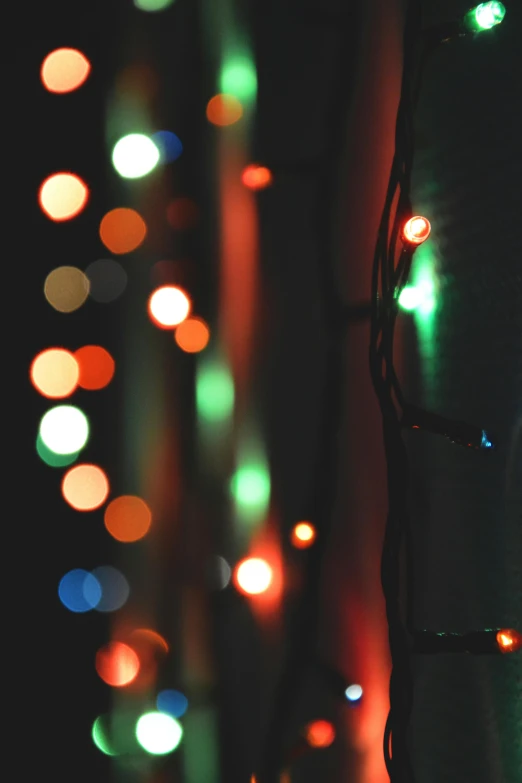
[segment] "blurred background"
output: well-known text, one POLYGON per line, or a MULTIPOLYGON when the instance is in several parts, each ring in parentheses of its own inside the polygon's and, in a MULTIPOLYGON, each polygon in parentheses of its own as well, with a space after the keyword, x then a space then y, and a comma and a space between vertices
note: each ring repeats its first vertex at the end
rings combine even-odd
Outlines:
MULTIPOLYGON (((4 66, 14 98, 4 121, 9 188, 7 223, 16 240, 5 254, 6 339, 18 321, 12 361, 17 380, 9 422, 11 484, 17 493, 5 562, 17 719, 14 740, 20 770, 32 758, 57 781, 84 779, 138 783, 251 783, 268 758, 280 760, 281 782, 387 783, 382 749, 390 667, 379 563, 388 502, 381 421, 368 369, 370 275, 375 242, 390 171, 401 79, 405 3, 395 0, 264 0, 116 0, 79 3, 51 0, 43 6, 19 8, 5 33, 4 66)), ((419 628, 455 632, 492 627, 522 628, 522 358, 521 173, 521 5, 507 2, 505 22, 491 30, 441 45, 427 61, 417 115, 413 205, 433 225, 430 239, 415 252, 410 288, 399 317, 396 358, 409 401, 496 432, 500 448, 487 458, 425 433, 406 433, 411 458, 415 575, 415 615, 419 628)), ((415 701, 411 725, 411 753, 418 783, 519 783, 522 778, 522 664, 520 655, 487 657, 441 655, 414 661, 415 701)), ((457 0, 424 0, 425 26, 461 18, 469 6, 457 0)))

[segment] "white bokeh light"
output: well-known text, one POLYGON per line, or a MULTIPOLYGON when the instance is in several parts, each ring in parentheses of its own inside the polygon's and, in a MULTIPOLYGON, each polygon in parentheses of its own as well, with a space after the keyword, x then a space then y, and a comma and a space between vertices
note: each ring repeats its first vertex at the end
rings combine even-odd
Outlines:
POLYGON ((71 454, 79 452, 86 444, 89 434, 89 426, 87 418, 83 412, 77 407, 68 405, 61 405, 50 409, 41 419, 39 431, 41 438, 46 447, 56 454, 71 454))
POLYGON ((158 148, 150 138, 143 134, 130 134, 121 138, 116 144, 113 149, 112 160, 114 167, 121 177, 129 179, 133 179, 140 178, 148 174, 155 168, 159 161, 160 155, 158 148))

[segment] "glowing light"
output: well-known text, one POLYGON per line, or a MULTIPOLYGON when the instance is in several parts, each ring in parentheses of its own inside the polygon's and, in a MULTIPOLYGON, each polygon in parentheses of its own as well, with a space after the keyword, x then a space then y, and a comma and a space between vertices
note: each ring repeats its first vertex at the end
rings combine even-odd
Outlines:
POLYGON ((265 508, 269 502, 270 494, 270 478, 267 471, 262 467, 255 466, 253 467, 242 467, 236 472, 231 481, 231 489, 238 505, 247 509, 257 510, 265 508))
POLYGON ((222 69, 220 77, 220 92, 223 94, 232 95, 244 102, 255 98, 257 91, 257 76, 255 66, 252 60, 246 57, 237 57, 227 59, 222 69))
POLYGON ((88 279, 82 271, 76 267, 66 266, 55 268, 46 278, 44 284, 44 294, 48 302, 55 310, 65 313, 69 313, 78 309, 86 300, 89 294, 90 287, 88 279))
POLYGON ((147 12, 155 12, 162 11, 169 7, 175 0, 134 0, 134 4, 137 9, 147 12))
POLYGON ((182 197, 171 200, 167 208, 167 219, 172 228, 180 231, 192 228, 197 224, 198 216, 198 208, 195 202, 188 198, 182 197))
POLYGON ((405 223, 402 233, 404 242, 414 245, 418 245, 427 240, 431 232, 431 226, 428 220, 421 216, 414 216, 405 223))
POLYGON ((92 511, 103 505, 109 493, 109 484, 108 479, 104 471, 96 465, 88 464, 80 464, 68 470, 65 474, 62 481, 62 494, 67 503, 78 511, 92 511))
POLYGON ((522 649, 522 634, 513 629, 503 629, 497 633, 497 641, 499 649, 502 653, 508 653, 515 652, 522 649))
POLYGON ((97 651, 95 663, 96 670, 101 679, 107 684, 114 687, 123 687, 129 684, 135 680, 139 671, 140 665, 138 656, 134 650, 126 644, 119 642, 111 642, 97 651))
POLYGON ((202 420, 215 423, 225 421, 231 416, 234 405, 235 393, 233 380, 230 372, 225 364, 213 359, 203 359, 197 368, 196 391, 196 401, 198 414, 202 420))
POLYGON ((138 644, 154 645, 160 649, 166 655, 169 651, 169 645, 163 636, 156 631, 146 628, 140 628, 132 631, 130 637, 135 647, 138 644))
POLYGON ((160 157, 160 153, 155 143, 147 135, 136 133, 123 136, 115 145, 112 154, 112 163, 118 174, 124 178, 129 179, 135 179, 140 178, 148 174, 155 168, 159 161, 160 157))
POLYGON ((291 534, 291 542, 293 546, 299 549, 304 549, 309 547, 314 543, 316 536, 315 527, 308 522, 299 522, 293 527, 291 534))
POLYGON ((123 267, 118 262, 111 259, 101 259, 89 264, 85 270, 85 274, 90 284, 90 297, 98 303, 109 303, 117 299, 125 290, 127 283, 127 274, 123 267))
POLYGON ((346 688, 345 693, 347 699, 351 702, 356 702, 361 699, 363 694, 363 690, 361 686, 357 684, 352 684, 346 688))
POLYGON ((72 394, 78 385, 79 371, 78 363, 72 353, 62 348, 50 348, 39 353, 32 362, 30 369, 30 378, 35 388, 44 396, 50 398, 64 398, 72 394))
POLYGON ((115 498, 111 501, 105 510, 104 519, 105 526, 109 533, 117 540, 123 542, 134 542, 143 538, 147 533, 150 527, 152 519, 151 511, 145 501, 136 496, 126 495, 115 498))
POLYGON ((79 376, 78 385, 82 388, 88 390, 98 390, 103 388, 109 384, 114 374, 115 368, 115 363, 111 355, 104 348, 94 345, 87 345, 77 350, 74 355, 78 363, 79 369, 79 376))
POLYGON ((60 600, 65 607, 71 611, 77 613, 84 613, 91 610, 96 607, 101 598, 102 592, 101 587, 95 576, 83 569, 73 569, 64 575, 59 583, 58 589, 58 593, 60 600))
POLYGON ((79 455, 79 452, 64 455, 55 453, 48 448, 43 441, 40 434, 38 433, 36 441, 36 450, 38 455, 48 466, 58 468, 67 466, 75 462, 79 455))
POLYGON ((130 588, 126 578, 119 570, 111 566, 101 566, 93 569, 92 573, 96 578, 100 585, 102 594, 100 600, 96 606, 96 610, 102 612, 112 612, 121 608, 126 602, 130 593, 130 588))
POLYGON ((47 55, 42 64, 40 74, 42 83, 47 90, 54 93, 67 93, 78 89, 86 80, 91 70, 91 65, 86 56, 76 49, 68 48, 61 48, 53 51, 47 55))
POLYGON ((260 558, 245 558, 237 567, 235 575, 236 586, 244 593, 248 595, 257 595, 265 592, 270 587, 273 577, 272 569, 266 561, 260 558))
POLYGON ((219 94, 210 99, 207 105, 206 112, 207 119, 213 124, 219 126, 227 126, 235 123, 243 116, 243 109, 239 100, 232 95, 224 94, 219 94))
POLYGON ((209 328, 204 320, 196 317, 192 317, 184 320, 176 329, 174 334, 174 338, 178 346, 184 351, 188 353, 196 353, 201 351, 207 346, 210 336, 209 328))
POLYGON ((100 715, 93 723, 91 734, 93 742, 100 751, 106 755, 111 756, 118 755, 110 747, 107 737, 107 731, 104 725, 107 721, 100 715))
POLYGON ((181 141, 177 135, 169 131, 159 131, 151 135, 151 139, 156 146, 159 152, 159 159, 161 163, 169 163, 174 161, 179 158, 183 151, 183 146, 181 141))
POLYGON ((335 738, 335 730, 332 724, 327 721, 319 720, 308 724, 305 730, 305 738, 310 746, 316 748, 325 748, 331 745, 335 738))
POLYGON ((215 556, 212 561, 209 571, 211 586, 217 589, 225 589, 230 582, 232 572, 229 564, 222 556, 215 556))
POLYGON ((256 191, 264 189, 272 184, 273 179, 271 171, 266 167, 255 164, 250 164, 243 170, 241 178, 244 185, 251 190, 256 191))
POLYGON ((163 755, 171 752, 177 748, 181 740, 183 732, 181 726, 176 719, 164 713, 158 712, 148 712, 140 717, 136 725, 136 737, 140 745, 149 753, 153 755, 163 755))
POLYGON ((178 718, 184 715, 188 707, 188 701, 184 694, 179 691, 172 689, 166 689, 159 692, 156 699, 156 706, 159 711, 170 715, 175 718, 178 718))
POLYGON ((168 329, 176 326, 182 322, 189 314, 191 307, 191 303, 185 292, 180 288, 176 286, 162 286, 154 291, 149 299, 148 308, 149 316, 154 323, 161 328, 168 329))
POLYGON ((89 196, 89 191, 85 183, 77 175, 67 172, 58 172, 46 178, 40 187, 38 197, 39 204, 45 215, 55 222, 60 222, 72 219, 78 215, 84 208, 89 196))
POLYGON ((117 255, 128 253, 133 251, 143 243, 147 232, 147 228, 145 222, 138 212, 132 209, 123 207, 111 210, 104 216, 101 222, 99 231, 101 240, 106 247, 113 253, 117 255))
POLYGON ((39 430, 40 437, 47 448, 57 454, 74 454, 78 452, 86 445, 89 435, 89 424, 86 416, 78 407, 67 405, 60 405, 52 408, 44 414, 41 420, 39 430))
POLYGON ((504 5, 500 2, 493 1, 482 3, 469 11, 464 18, 464 22, 465 26, 472 31, 478 32, 489 29, 501 23, 505 17, 506 11, 504 5))

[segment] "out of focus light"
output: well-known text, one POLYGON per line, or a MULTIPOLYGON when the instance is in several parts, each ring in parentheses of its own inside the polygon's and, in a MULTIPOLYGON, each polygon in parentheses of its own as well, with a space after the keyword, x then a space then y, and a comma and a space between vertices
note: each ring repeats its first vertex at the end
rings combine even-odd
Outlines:
POLYGON ((206 112, 207 119, 213 124, 219 126, 226 126, 231 125, 238 121, 243 116, 243 109, 239 100, 232 95, 224 94, 219 94, 210 99, 207 105, 206 112))
POLYGON ((92 511, 103 505, 109 493, 109 484, 108 479, 104 471, 96 465, 88 464, 80 464, 68 470, 65 474, 62 481, 62 493, 64 498, 70 506, 79 511, 92 511))
POLYGON ((181 323, 189 314, 191 307, 191 303, 186 293, 180 288, 176 286, 162 286, 154 291, 149 298, 148 307, 149 316, 154 323, 161 328, 169 329, 174 327, 181 323))
POLYGON ((255 65, 252 59, 245 57, 237 57, 227 59, 222 68, 220 76, 220 93, 225 94, 232 95, 242 101, 250 101, 255 98, 257 91, 257 77, 255 65))
POLYGON ((254 164, 250 164, 243 170, 241 178, 244 185, 251 190, 256 191, 264 189, 271 185, 273 180, 272 173, 267 167, 254 164))
POLYGON ((74 355, 78 363, 79 369, 79 378, 78 383, 81 388, 89 390, 98 390, 103 388, 109 384, 113 377, 115 369, 115 363, 108 351, 100 346, 92 345, 87 345, 77 350, 74 355))
POLYGON ((362 687, 358 684, 352 684, 346 688, 345 693, 347 700, 353 703, 358 701, 362 698, 363 692, 362 687))
POLYGON ((172 228, 179 231, 191 229, 197 224, 198 216, 198 208, 195 202, 188 198, 184 197, 180 197, 172 200, 167 207, 167 219, 172 228))
POLYGON ((464 23, 467 28, 474 32, 478 32, 490 29, 502 22, 506 13, 505 6, 496 0, 492 0, 488 2, 481 3, 467 13, 464 18, 464 23))
POLYGON ((230 582, 232 572, 229 564, 222 556, 215 556, 212 560, 209 569, 209 581, 212 588, 221 590, 226 588, 230 582))
POLYGON ((43 442, 49 449, 57 454, 74 454, 78 452, 86 445, 89 435, 89 424, 86 416, 79 408, 69 405, 60 405, 52 408, 44 414, 40 422, 39 433, 43 442))
POLYGON ((155 143, 147 135, 136 133, 123 136, 115 145, 112 154, 112 159, 113 165, 119 175, 128 179, 135 179, 140 178, 148 174, 155 168, 159 161, 160 157, 160 153, 155 143))
POLYGON ((137 9, 147 12, 156 12, 164 10, 173 4, 174 0, 134 0, 134 4, 137 9))
POLYGON ((44 281, 44 294, 48 302, 55 310, 65 313, 69 313, 78 309, 86 300, 89 294, 90 286, 89 281, 85 274, 78 268, 70 266, 62 266, 51 271, 44 281))
POLYGON ((176 719, 162 712, 148 712, 140 717, 136 725, 136 736, 139 743, 148 753, 155 755, 163 755, 171 752, 177 748, 181 740, 183 732, 181 726, 176 719))
POLYGON ((188 707, 188 701, 184 694, 179 691, 172 689, 166 689, 159 692, 156 699, 156 706, 159 711, 170 715, 175 718, 178 718, 184 715, 188 707))
POLYGON ((291 534, 291 542, 293 546, 299 549, 305 549, 309 547, 314 543, 316 536, 315 527, 308 522, 299 522, 293 527, 291 534))
POLYGON ((43 462, 52 467, 61 468, 70 465, 75 462, 79 455, 79 452, 64 455, 60 454, 57 454, 48 448, 43 441, 40 434, 38 433, 36 441, 36 450, 38 455, 43 462))
POLYGON ((170 131, 166 131, 162 130, 152 134, 151 139, 156 146, 159 152, 159 161, 162 163, 169 163, 175 161, 183 153, 183 146, 181 141, 177 135, 170 131))
POLYGON ((105 510, 104 517, 105 526, 110 534, 117 540, 123 542, 134 542, 143 538, 147 533, 151 525, 152 515, 148 505, 139 496, 125 495, 116 498, 111 501, 105 510))
POLYGON ((232 478, 231 483, 231 491, 238 505, 246 510, 258 510, 263 509, 267 506, 270 496, 270 478, 267 470, 262 466, 250 466, 238 469, 232 478))
POLYGON ((515 652, 522 649, 522 634, 513 629, 503 629, 497 633, 496 637, 499 650, 503 653, 508 653, 515 652))
POLYGON ((126 602, 130 593, 130 588, 127 580, 123 574, 117 569, 111 566, 101 566, 93 569, 92 573, 98 581, 100 585, 102 594, 100 600, 96 606, 96 610, 102 612, 111 612, 116 611, 122 607, 126 602))
POLYGON ((65 607, 71 611, 77 613, 84 613, 96 607, 100 600, 102 595, 101 587, 95 576, 83 569, 73 569, 64 575, 59 583, 58 589, 58 593, 60 600, 65 607))
POLYGON ((117 755, 116 752, 111 749, 108 739, 108 726, 105 724, 108 724, 107 716, 99 716, 93 723, 91 734, 93 742, 100 751, 106 755, 111 756, 117 755))
POLYGON ((244 594, 251 595, 257 595, 265 592, 272 583, 273 575, 272 569, 266 561, 260 558, 246 558, 238 564, 235 573, 235 579, 236 585, 244 594))
POLYGON ((97 651, 95 663, 96 670, 101 679, 107 684, 114 687, 123 687, 129 684, 135 680, 139 671, 140 663, 138 656, 134 650, 126 644, 114 640, 97 651))
POLYGON ((319 720, 308 724, 305 730, 305 738, 310 746, 316 748, 325 748, 331 745, 335 738, 335 730, 332 724, 327 721, 319 720))
POLYGON ((139 213, 132 209, 121 207, 109 211, 103 218, 101 222, 99 231, 101 240, 106 247, 113 253, 117 255, 128 253, 133 251, 143 243, 147 232, 147 228, 145 222, 139 213))
POLYGON ((184 351, 188 353, 196 353, 201 351, 207 346, 210 336, 209 328, 204 320, 196 317, 192 317, 185 320, 177 327, 174 334, 174 338, 178 346, 184 351))
POLYGON ((67 172, 58 172, 46 178, 39 189, 38 199, 41 209, 52 221, 59 222, 69 220, 77 216, 84 208, 87 202, 89 194, 87 186, 77 175, 67 172))
POLYGON ((30 378, 36 389, 43 395, 49 398, 64 398, 72 394, 78 385, 79 371, 78 363, 72 353, 62 348, 50 348, 39 353, 32 362, 30 369, 30 378))
POLYGON ((163 654, 167 654, 169 651, 169 645, 163 636, 156 631, 148 628, 139 628, 132 631, 130 638, 134 647, 137 645, 144 645, 156 647, 161 650, 163 654))
POLYGON ((415 285, 408 285, 404 287, 399 296, 399 303, 400 307, 408 311, 412 311, 422 307, 425 308, 434 297, 434 291, 433 284, 427 281, 423 281, 415 285))
POLYGON ((85 270, 85 274, 90 284, 90 297, 99 303, 109 303, 117 299, 125 290, 127 283, 127 274, 123 267, 118 262, 111 259, 101 259, 89 264, 85 270))
POLYGON ((425 217, 419 216, 414 216, 406 222, 402 230, 403 240, 408 243, 415 246, 421 244, 427 240, 431 232, 431 226, 429 221, 425 217))
POLYGON ((226 420, 231 416, 234 405, 235 393, 233 379, 228 367, 214 358, 208 358, 204 357, 198 365, 196 383, 196 401, 198 416, 206 422, 221 422, 226 420))
POLYGON ((40 74, 42 83, 47 90, 54 93, 67 93, 76 90, 86 81, 91 69, 90 61, 80 51, 70 48, 60 48, 53 51, 46 56, 42 64, 40 74))

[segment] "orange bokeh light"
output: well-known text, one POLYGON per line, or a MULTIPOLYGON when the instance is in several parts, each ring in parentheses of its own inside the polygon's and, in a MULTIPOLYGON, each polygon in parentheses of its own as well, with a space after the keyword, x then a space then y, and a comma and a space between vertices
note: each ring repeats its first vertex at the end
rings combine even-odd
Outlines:
POLYGON ((96 465, 90 464, 80 464, 68 470, 65 474, 62 481, 62 494, 67 503, 78 511, 90 511, 99 508, 105 501, 109 493, 109 481, 104 471, 96 465))
POLYGON ((314 542, 316 538, 316 531, 313 525, 308 522, 299 522, 293 527, 291 534, 291 542, 293 546, 300 549, 304 549, 310 547, 314 542))
POLYGON ((79 367, 76 359, 71 352, 61 348, 49 348, 39 353, 32 362, 30 369, 30 379, 36 389, 45 397, 57 399, 66 397, 72 394, 77 387, 79 376, 79 367))
POLYGON ((147 232, 147 228, 145 222, 139 213, 132 209, 123 207, 114 209, 105 214, 101 221, 99 231, 102 242, 111 252, 117 255, 128 253, 133 251, 143 243, 147 232))
POLYGON ((163 636, 156 631, 149 628, 139 628, 132 631, 130 637, 135 647, 142 646, 140 647, 148 646, 149 648, 154 647, 161 650, 166 655, 169 651, 169 645, 163 636))
POLYGON ((41 80, 45 88, 50 92, 63 94, 78 89, 86 80, 91 70, 91 65, 86 56, 76 49, 68 48, 59 48, 48 54, 43 61, 40 73, 41 80))
POLYGON ((207 119, 213 124, 219 126, 227 126, 233 124, 239 120, 243 113, 243 109, 241 103, 236 97, 226 94, 218 94, 209 100, 206 110, 207 119))
POLYGON ((515 652, 522 649, 522 634, 515 630, 511 629, 503 629, 497 633, 497 641, 499 649, 502 653, 508 653, 515 652))
POLYGON ((258 595, 267 591, 271 584, 273 579, 273 572, 271 567, 264 559, 260 558, 249 557, 241 561, 235 570, 234 579, 237 588, 243 593, 247 595, 258 595))
POLYGON ((155 325, 165 329, 169 329, 173 328, 182 322, 189 314, 191 307, 191 303, 186 293, 179 286, 166 285, 158 288, 151 294, 148 304, 148 312, 151 319, 155 325))
POLYGON ((196 353, 201 351, 207 346, 210 336, 209 328, 204 320, 196 317, 192 317, 185 320, 177 327, 174 334, 174 338, 178 346, 184 351, 188 353, 196 353))
POLYGON ((147 533, 151 525, 152 515, 148 505, 139 496, 125 495, 113 499, 108 505, 105 511, 104 518, 105 526, 112 537, 121 542, 133 542, 142 539, 147 533))
POLYGON ((243 171, 241 179, 245 187, 255 191, 264 189, 272 184, 273 179, 271 171, 267 167, 254 164, 249 164, 243 171))
POLYGON ((198 218, 198 208, 195 202, 188 198, 184 197, 179 197, 170 201, 166 212, 168 221, 172 228, 176 230, 186 230, 192 228, 196 225, 198 218))
POLYGON ((129 646, 121 642, 112 642, 97 651, 95 664, 97 673, 104 682, 113 687, 122 687, 128 685, 136 679, 140 668, 140 662, 137 653, 129 646))
POLYGON ((410 244, 418 245, 427 240, 431 232, 431 226, 428 220, 421 216, 414 216, 405 223, 403 230, 403 239, 410 244))
POLYGON ((78 215, 84 208, 89 196, 89 191, 87 186, 79 176, 69 172, 57 172, 46 178, 40 187, 38 195, 38 202, 45 215, 55 222, 60 222, 72 219, 78 215))
POLYGON ((335 730, 333 726, 330 722, 323 720, 319 720, 308 724, 305 730, 305 738, 310 746, 316 748, 324 748, 330 746, 333 742, 335 738, 335 730))
POLYGON ((100 346, 92 345, 87 345, 77 350, 74 355, 78 363, 79 369, 79 376, 78 385, 82 388, 88 390, 98 390, 103 388, 108 385, 114 376, 115 368, 115 363, 110 353, 100 346))

